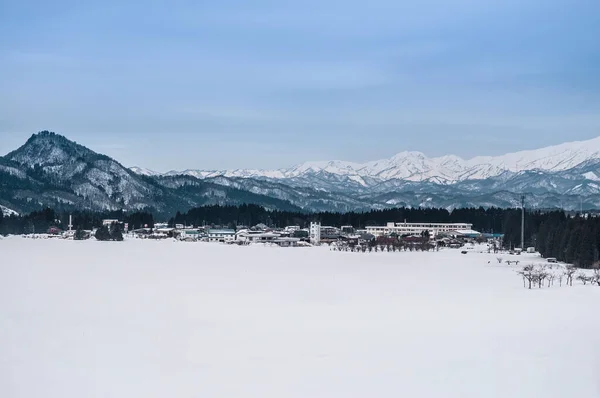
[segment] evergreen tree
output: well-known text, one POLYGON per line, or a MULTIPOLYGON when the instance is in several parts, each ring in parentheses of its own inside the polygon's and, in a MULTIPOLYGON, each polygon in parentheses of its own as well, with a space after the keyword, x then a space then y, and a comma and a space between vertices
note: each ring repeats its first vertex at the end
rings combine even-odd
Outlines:
POLYGON ((88 238, 88 237, 87 233, 83 230, 79 228, 78 228, 75 233, 74 236, 74 240, 84 240, 88 238))
POLYGON ((543 222, 540 226, 536 237, 537 245, 538 250, 542 256, 546 256, 547 254, 547 248, 548 250, 546 243, 548 241, 549 229, 550 227, 547 222, 543 222))
POLYGON ((575 226, 571 233, 565 234, 567 243, 566 248, 566 254, 565 258, 568 263, 572 264, 579 265, 580 257, 580 252, 582 232, 580 226, 575 226))
POLYGON ((95 238, 100 241, 107 241, 111 240, 111 234, 109 230, 108 226, 103 226, 99 228, 98 228, 95 234, 95 238))
POLYGON ((114 223, 111 225, 110 232, 110 239, 114 241, 122 241, 124 240, 122 232, 122 228, 120 224, 118 223, 114 223))
POLYGON ((597 259, 597 245, 595 240, 596 236, 595 231, 592 225, 588 224, 585 228, 582 234, 580 245, 578 258, 574 260, 574 263, 581 267, 586 268, 590 268, 594 263, 597 259))

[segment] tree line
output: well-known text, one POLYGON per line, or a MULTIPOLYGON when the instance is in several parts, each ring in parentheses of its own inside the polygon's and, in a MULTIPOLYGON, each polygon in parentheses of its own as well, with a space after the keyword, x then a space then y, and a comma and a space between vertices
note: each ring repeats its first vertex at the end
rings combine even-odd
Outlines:
POLYGON ((552 213, 541 223, 536 235, 537 241, 537 248, 544 258, 553 257, 560 261, 570 263, 582 268, 590 268, 598 263, 599 258, 600 248, 600 218, 596 217, 586 218, 578 216, 570 217, 565 216, 559 213, 552 213))
MULTIPOLYGON (((400 208, 366 211, 368 212, 324 212, 312 213, 288 211, 271 211, 257 205, 245 204, 238 206, 223 206, 219 205, 196 207, 184 213, 179 212, 169 221, 170 225, 180 224, 200 226, 205 225, 215 225, 235 227, 240 225, 251 226, 261 223, 273 227, 283 227, 291 225, 297 225, 303 228, 308 226, 311 221, 319 221, 324 225, 336 226, 351 225, 357 228, 363 228, 367 226, 382 225, 392 221, 401 222, 405 220, 409 222, 463 222, 472 223, 480 230, 501 233, 507 213, 515 210, 473 208, 465 209, 456 209, 450 212, 446 209, 414 208, 400 208)), ((520 211, 517 217, 520 224, 520 211)))
POLYGON ((121 221, 128 224, 129 229, 137 229, 145 226, 154 227, 154 219, 152 213, 142 212, 136 212, 130 213, 122 211, 93 212, 87 211, 63 212, 58 212, 47 207, 46 209, 29 213, 25 215, 19 215, 3 216, 0 211, 0 235, 13 235, 39 233, 46 233, 52 228, 58 228, 62 230, 67 230, 69 223, 69 216, 72 215, 72 230, 90 230, 101 227, 104 219, 112 219, 121 221))

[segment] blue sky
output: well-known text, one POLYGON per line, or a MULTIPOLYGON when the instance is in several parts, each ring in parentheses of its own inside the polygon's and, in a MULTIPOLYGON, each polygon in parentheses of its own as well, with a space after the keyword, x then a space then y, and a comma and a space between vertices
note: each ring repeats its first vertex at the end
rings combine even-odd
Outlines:
POLYGON ((307 160, 337 159, 363 161, 389 157, 404 150, 419 150, 430 156, 452 153, 465 157, 496 154, 600 136, 600 2, 596 0, 521 0, 485 1, 475 0, 265 1, 102 1, 0 1, 0 155, 20 146, 33 132, 49 129, 116 158, 127 166, 139 165, 161 171, 190 168, 280 168, 307 160))

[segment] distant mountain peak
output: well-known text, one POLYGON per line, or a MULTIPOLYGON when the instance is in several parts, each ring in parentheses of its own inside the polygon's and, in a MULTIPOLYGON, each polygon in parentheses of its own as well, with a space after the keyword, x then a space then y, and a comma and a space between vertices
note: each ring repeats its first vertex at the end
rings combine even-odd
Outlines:
POLYGON ((161 173, 145 168, 136 166, 130 168, 131 171, 139 175, 150 176, 156 176, 161 175, 161 173))
POLYGON ((507 172, 516 172, 526 170, 562 171, 570 169, 590 160, 600 159, 600 136, 591 140, 571 142, 538 149, 516 152, 500 156, 481 156, 465 159, 455 155, 448 155, 437 157, 429 157, 419 151, 403 151, 389 158, 362 163, 357 163, 337 160, 305 162, 286 169, 270 170, 187 170, 183 172, 171 171, 169 175, 183 174, 192 175, 202 179, 219 175, 231 177, 250 178, 272 178, 284 180, 310 176, 322 176, 323 173, 350 178, 364 186, 368 186, 367 179, 376 184, 391 180, 422 181, 434 181, 441 184, 450 184, 462 181, 479 180, 499 176, 507 172))
POLYGON ((28 139, 24 145, 6 155, 6 158, 29 167, 40 166, 55 164, 61 164, 70 160, 92 155, 103 156, 97 154, 89 149, 74 142, 59 134, 48 131, 43 131, 34 134, 28 139))

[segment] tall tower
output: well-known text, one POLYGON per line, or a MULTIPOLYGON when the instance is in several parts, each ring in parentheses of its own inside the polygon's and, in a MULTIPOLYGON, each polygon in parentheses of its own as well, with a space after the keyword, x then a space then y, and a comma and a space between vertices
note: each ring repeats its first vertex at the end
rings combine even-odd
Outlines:
POLYGON ((521 216, 521 249, 524 250, 524 236, 525 216, 525 196, 521 194, 521 208, 522 212, 521 216))
POLYGON ((69 215, 69 221, 68 230, 71 231, 73 226, 72 223, 72 215, 69 215))
POLYGON ((314 245, 318 245, 320 244, 321 234, 321 223, 319 222, 311 222, 310 224, 310 228, 309 233, 310 243, 314 245))

